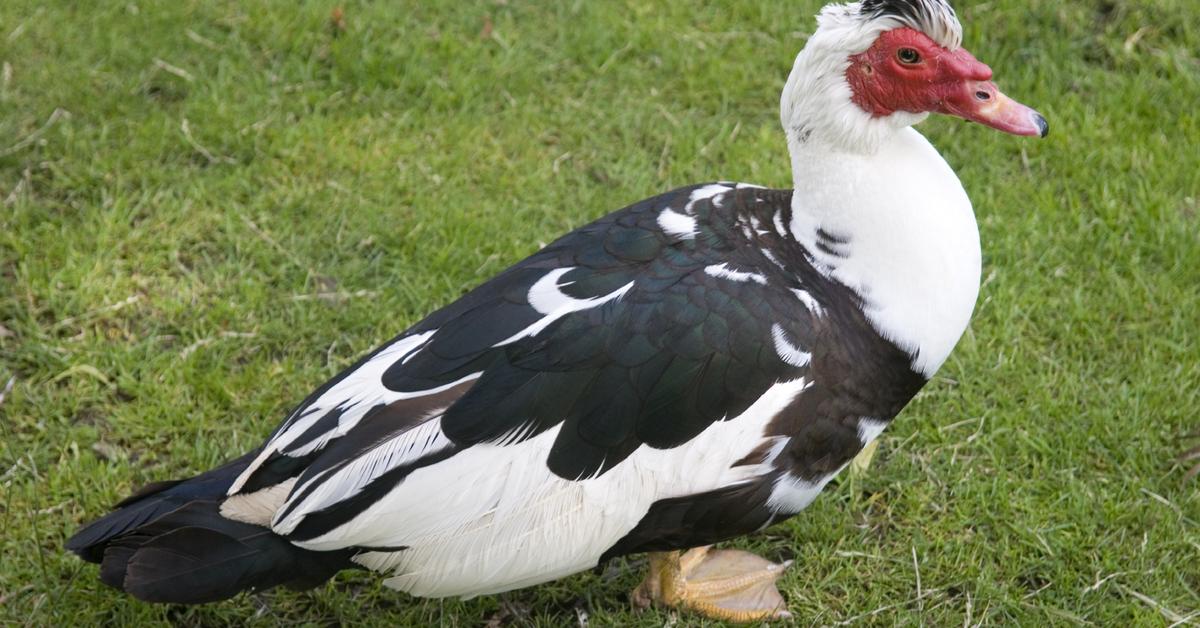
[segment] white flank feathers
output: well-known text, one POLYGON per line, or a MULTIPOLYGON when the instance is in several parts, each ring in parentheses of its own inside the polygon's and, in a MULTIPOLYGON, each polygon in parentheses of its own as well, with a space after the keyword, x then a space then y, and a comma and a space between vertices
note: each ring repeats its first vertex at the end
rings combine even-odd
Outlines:
POLYGON ((602 553, 635 527, 656 500, 703 492, 751 479, 770 468, 765 465, 731 466, 763 442, 767 423, 810 384, 803 379, 776 384, 737 418, 717 422, 685 445, 670 449, 642 448, 601 476, 577 482, 552 475, 544 462, 560 426, 514 445, 478 444, 437 463, 417 469, 388 494, 352 520, 325 535, 297 545, 318 551, 350 546, 408 547, 400 552, 368 552, 354 559, 368 568, 392 571, 386 585, 420 596, 471 596, 508 590, 551 580, 594 566, 602 553))
POLYGON ((858 422, 858 435, 860 440, 864 446, 875 440, 884 430, 888 426, 889 422, 867 417, 861 417, 858 422))
POLYGON ((783 514, 795 514, 806 508, 824 488, 829 481, 841 472, 841 468, 834 472, 815 481, 810 481, 787 474, 780 476, 776 481, 768 501, 768 506, 776 512, 783 514))

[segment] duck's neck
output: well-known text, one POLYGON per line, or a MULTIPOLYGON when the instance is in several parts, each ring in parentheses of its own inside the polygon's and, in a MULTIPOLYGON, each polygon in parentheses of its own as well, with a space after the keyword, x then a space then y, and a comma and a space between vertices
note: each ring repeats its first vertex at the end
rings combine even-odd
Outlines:
POLYGON ((861 142, 848 149, 831 145, 815 131, 805 142, 788 135, 794 182, 792 234, 811 254, 818 269, 857 292, 863 299, 867 316, 879 332, 913 355, 913 368, 929 378, 942 364, 968 324, 979 288, 980 254, 977 228, 971 204, 955 174, 925 138, 909 127, 873 133, 871 150, 863 151, 861 142))
POLYGON ((895 26, 885 20, 862 20, 858 4, 831 4, 821 11, 818 27, 797 57, 781 98, 781 119, 790 152, 794 182, 792 234, 810 253, 817 268, 861 295, 867 315, 878 331, 914 356, 912 368, 930 378, 949 354, 967 325, 978 292, 980 268, 978 233, 971 205, 957 177, 933 147, 911 127, 927 115, 899 111, 887 116, 872 115, 854 103, 846 75, 851 57, 867 49, 883 30, 895 26))

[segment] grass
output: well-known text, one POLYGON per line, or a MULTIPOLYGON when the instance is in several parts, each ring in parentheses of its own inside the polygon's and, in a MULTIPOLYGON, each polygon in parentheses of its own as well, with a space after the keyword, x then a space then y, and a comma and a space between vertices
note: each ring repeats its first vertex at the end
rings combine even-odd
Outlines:
MULTIPOLYGON (((148 606, 109 590, 61 545, 74 528, 143 483, 196 473, 259 443, 292 405, 351 360, 555 236, 628 203, 686 183, 725 178, 785 187, 789 181, 776 98, 819 2, 587 2, 346 3, 340 24, 330 2, 190 2, 80 3, 7 0, 0 5, 0 383, 16 378, 0 407, 0 622, 45 625, 483 624, 565 625, 585 611, 594 625, 662 625, 668 612, 632 613, 625 594, 640 578, 635 560, 505 596, 469 600, 419 600, 379 588, 375 578, 349 573, 310 593, 275 591, 198 608, 148 606)), ((958 2, 969 49, 993 66, 1004 91, 1044 112, 1053 128, 1047 141, 1021 140, 942 118, 921 126, 957 170, 976 204, 985 254, 984 283, 972 326, 939 376, 890 429, 868 474, 836 483, 804 515, 737 544, 798 562, 782 586, 799 624, 1161 625, 1200 617, 1200 485, 1181 482, 1182 436, 1200 425, 1200 59, 1200 10, 1189 0, 1078 0, 1062 2, 958 2)))

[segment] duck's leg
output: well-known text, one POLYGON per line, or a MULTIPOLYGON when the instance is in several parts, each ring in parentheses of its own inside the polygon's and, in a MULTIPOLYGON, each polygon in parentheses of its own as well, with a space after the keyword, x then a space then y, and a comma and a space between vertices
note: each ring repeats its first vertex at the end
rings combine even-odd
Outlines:
POLYGON ((776 564, 749 552, 737 550, 714 550, 707 546, 682 552, 649 553, 650 568, 646 578, 633 593, 635 603, 645 608, 651 603, 694 611, 715 619, 737 622, 748 622, 792 617, 774 583, 793 561, 776 564))

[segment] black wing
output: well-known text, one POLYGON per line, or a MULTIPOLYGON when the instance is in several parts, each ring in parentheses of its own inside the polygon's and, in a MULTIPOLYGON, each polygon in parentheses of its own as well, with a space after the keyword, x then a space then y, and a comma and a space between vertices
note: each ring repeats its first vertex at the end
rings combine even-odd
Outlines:
MULTIPOLYGON (((713 423, 737 416, 774 383, 799 378, 808 370, 804 347, 812 344, 815 316, 795 295, 805 274, 814 273, 802 249, 783 234, 790 214, 790 192, 712 184, 684 188, 634 205, 572 232, 421 322, 314 393, 274 435, 235 491, 259 488, 300 474, 288 506, 293 508, 319 485, 322 477, 433 417, 440 416, 441 434, 425 443, 423 451, 389 456, 386 471, 368 477, 346 496, 364 508, 427 459, 440 459, 478 443, 517 443, 561 424, 546 465, 561 478, 576 479, 603 474, 640 447, 671 448, 687 442, 713 423)), ((362 510, 351 506, 310 533, 318 533, 362 510)))

